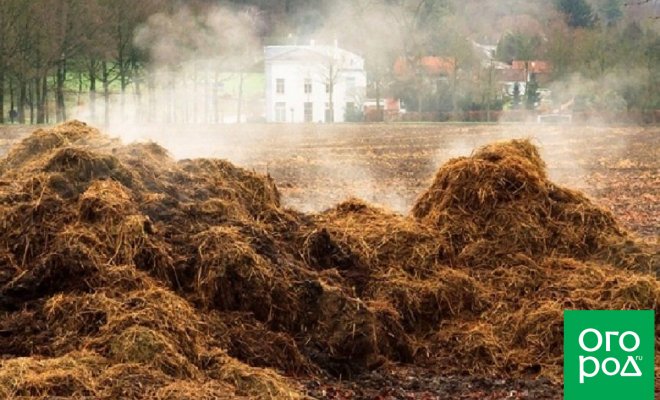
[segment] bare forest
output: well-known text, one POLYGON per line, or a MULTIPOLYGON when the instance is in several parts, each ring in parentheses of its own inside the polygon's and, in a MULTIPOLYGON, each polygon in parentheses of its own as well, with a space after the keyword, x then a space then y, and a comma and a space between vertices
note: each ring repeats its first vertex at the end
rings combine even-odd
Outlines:
MULTIPOLYGON (((551 94, 545 103, 559 105, 575 99, 577 111, 631 116, 637 121, 651 118, 660 105, 658 96, 660 40, 658 30, 659 2, 611 0, 545 1, 360 0, 356 1, 260 1, 90 0, 1 0, 0 9, 0 122, 51 123, 77 117, 107 125, 117 119, 141 123, 219 123, 227 113, 240 116, 252 107, 255 121, 261 116, 259 82, 250 82, 250 75, 263 73, 263 44, 337 43, 365 57, 369 98, 395 97, 403 99, 412 119, 469 120, 487 111, 487 120, 497 120, 504 109, 539 109, 539 89, 549 89, 551 94), (497 84, 495 63, 511 64, 515 60, 527 63, 540 59, 553 65, 543 82, 532 82, 525 96, 515 92, 503 94, 497 84), (449 60, 453 67, 440 77, 426 74, 421 61, 430 56, 449 60), (396 74, 396 59, 403 59, 410 67, 407 74, 396 74)), ((360 118, 374 120, 383 119, 377 112, 360 118)))

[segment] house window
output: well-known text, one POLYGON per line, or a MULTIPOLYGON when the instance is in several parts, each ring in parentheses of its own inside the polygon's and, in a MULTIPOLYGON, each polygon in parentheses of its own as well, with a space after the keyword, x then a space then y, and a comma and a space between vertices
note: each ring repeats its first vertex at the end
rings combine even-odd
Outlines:
POLYGON ((279 94, 284 94, 285 90, 285 80, 280 78, 276 79, 276 93, 279 94))
POLYGON ((312 83, 311 79, 305 79, 304 84, 304 93, 308 94, 312 93, 312 83))
POLYGON ((304 105, 304 122, 313 122, 313 103, 311 102, 305 102, 304 105))
POLYGON ((278 102, 276 103, 275 104, 275 121, 278 122, 286 122, 286 103, 284 102, 278 102))

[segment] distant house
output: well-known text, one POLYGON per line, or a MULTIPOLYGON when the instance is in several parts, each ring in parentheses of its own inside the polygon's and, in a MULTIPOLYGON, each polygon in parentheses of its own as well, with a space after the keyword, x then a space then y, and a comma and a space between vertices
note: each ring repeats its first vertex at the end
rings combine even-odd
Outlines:
POLYGON ((551 80, 552 66, 548 61, 538 60, 523 61, 521 60, 514 60, 512 63, 512 69, 519 70, 527 72, 527 81, 531 80, 533 75, 536 81, 541 85, 547 84, 551 80))
POLYGON ((450 57, 426 56, 418 58, 408 58, 400 57, 396 59, 393 68, 395 77, 398 79, 406 79, 418 72, 430 77, 441 78, 447 78, 453 74, 456 66, 455 59, 450 57))
POLYGON ((514 69, 523 70, 527 68, 529 73, 540 74, 550 74, 552 69, 550 63, 546 61, 538 60, 525 61, 519 60, 514 60, 512 63, 512 68, 514 69))
POLYGON ((308 46, 265 46, 266 114, 266 121, 271 122, 343 122, 359 114, 365 97, 366 89, 366 75, 363 58, 353 53, 334 46, 318 46, 313 44, 308 46))
POLYGON ((363 105, 363 113, 366 121, 378 121, 395 119, 397 116, 407 113, 403 103, 400 98, 386 97, 388 98, 374 99, 366 99, 363 105), (379 116, 379 109, 382 116, 382 117, 379 116))
POLYGON ((518 84, 521 96, 525 95, 527 82, 531 81, 532 77, 541 85, 547 84, 549 82, 552 70, 551 64, 547 61, 537 60, 526 61, 518 60, 514 60, 511 65, 503 68, 496 68, 497 81, 501 84, 504 92, 510 96, 513 95, 515 85, 518 84))
POLYGON ((516 84, 517 84, 519 89, 519 93, 522 97, 525 94, 527 81, 524 69, 504 68, 506 69, 496 69, 495 71, 497 80, 500 84, 504 93, 510 96, 513 96, 516 84))
POLYGON ((397 92, 411 109, 417 112, 432 111, 432 102, 425 102, 430 98, 437 98, 439 93, 443 92, 448 93, 450 82, 456 78, 456 63, 454 58, 450 57, 428 56, 408 56, 404 57, 398 57, 393 64, 394 87, 398 87, 397 92))

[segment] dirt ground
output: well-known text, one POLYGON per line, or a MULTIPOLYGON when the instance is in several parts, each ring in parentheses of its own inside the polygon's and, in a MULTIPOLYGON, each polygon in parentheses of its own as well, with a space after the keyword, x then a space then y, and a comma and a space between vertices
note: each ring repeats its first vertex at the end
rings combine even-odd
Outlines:
MULTIPOLYGON (((304 211, 321 211, 349 197, 358 197, 405 214, 419 195, 428 185, 438 167, 452 157, 468 155, 477 147, 497 140, 528 137, 541 147, 552 181, 585 192, 600 204, 610 208, 626 227, 647 238, 656 238, 660 232, 660 156, 660 126, 577 126, 540 125, 413 124, 373 125, 246 126, 207 136, 213 140, 191 140, 195 143, 203 142, 203 156, 215 155, 228 158, 235 163, 273 176, 284 198, 285 204, 304 211)), ((170 148, 187 156, 197 150, 184 149, 176 141, 170 148)), ((195 136, 203 136, 205 129, 200 129, 195 136)))
MULTIPOLYGON (((357 197, 404 214, 408 212, 413 202, 431 181, 438 167, 452 157, 468 155, 478 146, 498 140, 516 138, 530 138, 541 147, 552 181, 585 192, 599 204, 610 208, 624 226, 647 239, 655 241, 660 233, 660 126, 610 126, 501 124, 497 125, 463 124, 315 125, 243 125, 131 128, 111 127, 108 132, 125 140, 149 138, 165 146, 178 158, 221 157, 261 173, 268 173, 275 179, 286 205, 304 211, 322 211, 349 197, 357 197), (127 130, 138 133, 126 134, 127 130)), ((34 127, 8 126, 0 126, 0 156, 16 141, 32 131, 34 127)))
MULTIPOLYGON (((273 176, 287 206, 306 211, 321 211, 349 197, 358 197, 404 214, 409 212, 414 201, 431 182, 435 172, 443 162, 453 157, 469 154, 478 146, 501 139, 529 137, 541 148, 552 179, 557 183, 583 191, 611 210, 623 225, 649 242, 658 244, 660 181, 659 169, 660 127, 625 127, 575 126, 435 124, 424 125, 349 125, 323 126, 251 125, 236 127, 189 127, 186 133, 175 136, 150 133, 149 137, 163 144, 177 157, 212 156, 227 158, 239 165, 273 176)), ((343 399, 561 399, 562 387, 544 380, 503 380, 496 377, 445 376, 441 367, 420 369, 398 365, 387 366, 348 380, 316 378, 305 382, 305 393, 314 398, 343 399)), ((0 157, 12 143, 33 131, 34 127, 6 127, 0 127, 0 157)), ((111 128, 113 134, 122 133, 111 128)))

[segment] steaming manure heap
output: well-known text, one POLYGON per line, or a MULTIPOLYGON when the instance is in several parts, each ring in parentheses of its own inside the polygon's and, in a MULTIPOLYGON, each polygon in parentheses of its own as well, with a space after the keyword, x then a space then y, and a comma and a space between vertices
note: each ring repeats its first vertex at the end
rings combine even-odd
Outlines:
POLYGON ((320 214, 303 214, 281 207, 278 191, 272 180, 216 159, 172 160, 164 149, 153 143, 125 145, 78 121, 35 132, 11 149, 0 165, 0 396, 186 399, 219 398, 305 398, 301 380, 311 376, 357 376, 362 371, 405 362, 450 374, 467 372, 476 376, 545 377, 560 383, 562 359, 562 309, 655 309, 660 301, 657 256, 619 227, 614 217, 579 193, 550 183, 536 148, 525 140, 492 144, 442 166, 428 190, 419 198, 410 216, 400 216, 352 198, 320 214))

